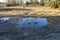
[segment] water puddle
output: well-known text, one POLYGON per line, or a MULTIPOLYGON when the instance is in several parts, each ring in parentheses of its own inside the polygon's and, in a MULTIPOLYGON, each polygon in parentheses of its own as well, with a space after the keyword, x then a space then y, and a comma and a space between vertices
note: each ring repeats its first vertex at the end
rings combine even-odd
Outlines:
POLYGON ((0 21, 4 21, 2 22, 10 20, 10 17, 2 17, 1 19, 0 17, 0 21))
POLYGON ((47 26, 48 22, 47 23, 47 18, 42 18, 38 17, 34 18, 36 17, 27 17, 19 19, 17 27, 24 28, 29 28, 33 27, 37 28, 47 26))
POLYGON ((1 16, 0 21, 4 23, 6 20, 6 23, 9 22, 13 23, 17 25, 17 27, 22 28, 32 28, 36 27, 34 28, 44 27, 48 25, 47 18, 34 17, 2 17, 1 16), (18 20, 17 21, 17 19, 18 19, 18 20))

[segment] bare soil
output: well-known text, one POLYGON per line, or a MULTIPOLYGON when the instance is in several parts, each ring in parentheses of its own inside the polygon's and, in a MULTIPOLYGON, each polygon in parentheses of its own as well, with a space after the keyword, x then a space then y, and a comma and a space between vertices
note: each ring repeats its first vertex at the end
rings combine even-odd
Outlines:
POLYGON ((50 17, 45 17, 47 18, 49 23, 48 22, 48 26, 40 28, 20 28, 16 27, 17 23, 16 21, 19 21, 15 18, 13 18, 12 21, 8 22, 9 21, 4 22, 0 22, 0 40, 51 40, 55 39, 56 40, 60 40, 60 35, 59 37, 60 33, 60 16, 52 17, 54 16, 50 17), (53 22, 51 22, 52 19, 53 22), (56 23, 55 24, 55 22, 56 22, 56 23))

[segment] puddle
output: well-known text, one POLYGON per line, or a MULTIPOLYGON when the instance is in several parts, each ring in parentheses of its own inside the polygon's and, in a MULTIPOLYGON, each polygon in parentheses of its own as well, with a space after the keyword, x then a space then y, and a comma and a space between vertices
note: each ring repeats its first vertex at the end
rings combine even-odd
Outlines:
POLYGON ((4 22, 7 21, 12 23, 16 23, 17 27, 22 28, 32 28, 36 27, 34 28, 44 27, 48 25, 47 18, 34 17, 2 17, 1 19, 0 17, 0 21, 4 22), (18 20, 17 21, 17 19, 18 19, 18 20))
POLYGON ((42 18, 38 17, 34 18, 36 17, 27 17, 19 19, 17 27, 24 28, 28 28, 35 27, 36 28, 43 27, 47 26, 48 22, 47 23, 47 18, 42 18))
POLYGON ((2 17, 1 19, 0 17, 0 21, 9 21, 10 19, 10 17, 2 17))

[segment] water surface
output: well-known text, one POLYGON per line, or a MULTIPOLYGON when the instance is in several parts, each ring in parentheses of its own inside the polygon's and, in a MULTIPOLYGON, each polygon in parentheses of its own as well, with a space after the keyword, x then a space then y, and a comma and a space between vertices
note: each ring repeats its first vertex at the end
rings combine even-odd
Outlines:
MULTIPOLYGON (((34 28, 38 28, 41 27, 39 28, 44 27, 48 25, 47 18, 35 17, 3 17, 1 19, 0 17, 0 22, 1 20, 4 24, 5 20, 7 24, 7 22, 11 22, 15 24, 16 22, 16 26, 20 28, 32 28, 30 27, 34 28), (17 21, 17 19, 18 19, 18 20, 17 21)), ((12 26, 13 26, 13 25, 12 24, 12 26)))
POLYGON ((38 17, 34 18, 36 17, 25 17, 24 19, 24 17, 20 19, 19 18, 18 25, 17 27, 24 28, 28 28, 33 27, 37 28, 47 26, 48 22, 47 23, 47 18, 42 18, 38 17))

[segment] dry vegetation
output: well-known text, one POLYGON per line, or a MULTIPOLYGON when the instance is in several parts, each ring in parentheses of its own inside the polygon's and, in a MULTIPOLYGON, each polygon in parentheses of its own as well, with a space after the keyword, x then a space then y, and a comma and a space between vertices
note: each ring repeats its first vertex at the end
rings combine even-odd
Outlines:
POLYGON ((60 16, 60 10, 56 9, 52 9, 48 7, 25 7, 33 10, 28 11, 30 10, 26 11, 28 10, 23 11, 19 10, 21 11, 17 10, 7 11, 0 11, 0 15, 22 15, 26 16, 24 15, 31 16, 35 16, 33 15, 42 16, 60 16))

